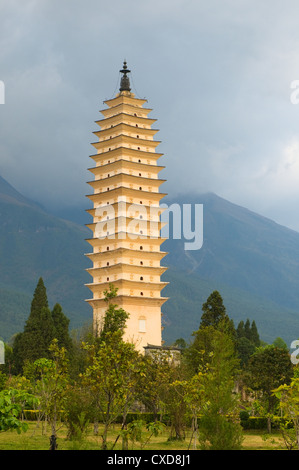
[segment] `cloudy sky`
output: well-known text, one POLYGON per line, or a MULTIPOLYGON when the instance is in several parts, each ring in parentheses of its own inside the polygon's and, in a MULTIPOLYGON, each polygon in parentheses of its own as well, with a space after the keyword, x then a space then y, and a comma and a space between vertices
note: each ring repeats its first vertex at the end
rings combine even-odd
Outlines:
POLYGON ((157 119, 159 150, 165 154, 161 162, 166 168, 161 176, 168 179, 163 188, 172 197, 189 192, 200 193, 210 191, 299 231, 299 103, 299 5, 298 0, 149 0, 0 0, 0 79, 5 83, 5 104, 0 106, 0 175, 26 196, 39 201, 47 207, 55 208, 62 204, 84 206, 90 189, 86 182, 91 178, 87 168, 94 165, 89 156, 95 151, 90 144, 96 140, 92 132, 98 129, 94 122, 101 117, 99 111, 105 107, 103 100, 112 98, 117 90, 122 63, 125 58, 131 71, 132 90, 139 98, 146 98, 153 111, 150 116, 157 119))

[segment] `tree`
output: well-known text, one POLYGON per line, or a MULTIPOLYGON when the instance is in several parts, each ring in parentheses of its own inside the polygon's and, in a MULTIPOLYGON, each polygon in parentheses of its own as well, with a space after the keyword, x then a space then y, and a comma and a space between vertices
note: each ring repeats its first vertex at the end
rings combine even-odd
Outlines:
POLYGON ((244 321, 240 321, 237 327, 236 331, 237 339, 239 339, 243 337, 245 337, 245 332, 244 321))
POLYGON ((127 319, 129 315, 126 311, 111 302, 117 296, 117 290, 111 283, 108 290, 104 292, 107 305, 103 323, 98 340, 91 344, 83 344, 84 349, 88 352, 88 365, 85 371, 81 376, 83 385, 85 385, 89 391, 92 398, 93 404, 99 415, 104 425, 102 437, 102 448, 107 450, 107 441, 108 431, 112 423, 121 415, 123 416, 122 430, 125 426, 127 414, 129 407, 134 400, 137 384, 143 374, 141 361, 138 353, 135 349, 133 344, 123 341, 123 336, 127 319))
POLYGON ((288 448, 291 449, 296 445, 296 446, 299 451, 299 377, 293 377, 289 385, 284 384, 273 390, 273 395, 279 399, 280 407, 283 413, 283 417, 287 420, 292 423, 291 429, 286 425, 282 423, 280 427, 283 437, 288 448))
POLYGON ((107 308, 105 312, 104 321, 100 333, 100 340, 105 340, 107 334, 112 335, 117 332, 121 337, 123 336, 127 320, 129 316, 128 312, 121 308, 118 308, 118 305, 112 303, 112 299, 114 299, 117 295, 118 288, 115 288, 113 284, 109 284, 109 290, 104 291, 104 299, 107 305, 107 308))
POLYGON ((202 309, 203 313, 201 319, 201 326, 212 326, 216 327, 220 321, 226 319, 227 317, 226 313, 226 309, 223 303, 223 299, 218 291, 213 291, 204 304, 203 303, 202 309))
POLYGON ((69 334, 69 325, 70 321, 64 314, 62 308, 60 304, 56 303, 53 308, 52 313, 52 317, 55 330, 54 335, 58 342, 58 347, 60 348, 64 347, 68 351, 72 351, 72 342, 71 338, 69 334))
POLYGON ((234 386, 239 370, 239 364, 235 354, 235 349, 234 342, 230 336, 220 330, 215 330, 215 334, 212 338, 212 357, 206 372, 202 378, 201 385, 204 391, 202 399, 204 404, 201 410, 201 416, 199 424, 200 438, 201 445, 204 449, 217 450, 240 450, 243 437, 241 428, 239 422, 239 409, 238 396, 233 393, 234 386))
POLYGON ((192 335, 194 338, 192 342, 185 352, 185 358, 187 363, 194 374, 200 372, 210 361, 212 356, 213 348, 213 338, 215 334, 216 329, 212 326, 202 326, 196 331, 192 335))
POLYGON ((198 418, 200 413, 204 406, 204 399, 203 372, 199 372, 189 379, 184 380, 176 381, 171 384, 171 388, 176 390, 177 395, 181 396, 185 404, 187 409, 187 413, 191 415, 191 422, 192 432, 188 448, 189 449, 193 440, 193 449, 196 449, 197 444, 198 432, 198 418))
POLYGON ((28 423, 20 419, 25 406, 33 407, 38 401, 33 395, 22 390, 11 389, 7 390, 2 390, 0 393, 0 432, 11 430, 15 430, 19 433, 27 431, 28 427, 28 423))
POLYGON ((281 385, 290 383, 293 373, 293 368, 288 351, 283 348, 278 348, 272 345, 267 346, 262 348, 258 348, 249 361, 244 378, 247 385, 251 390, 261 393, 261 399, 265 406, 267 412, 268 422, 268 432, 271 432, 271 415, 274 412, 277 400, 272 391, 281 385))
POLYGON ((135 349, 133 344, 122 341, 117 331, 106 335, 105 341, 101 341, 98 347, 94 345, 83 345, 89 354, 89 364, 84 374, 82 374, 82 382, 88 389, 92 398, 93 405, 98 412, 101 420, 104 426, 102 437, 102 449, 107 449, 107 443, 108 431, 112 423, 122 414, 123 420, 122 427, 124 428, 129 407, 133 402, 135 398, 135 390, 142 371, 138 353, 135 349))
POLYGON ((66 352, 65 348, 59 349, 57 340, 53 340, 50 346, 49 351, 52 356, 52 360, 44 357, 39 359, 34 362, 35 373, 37 378, 35 382, 36 392, 40 397, 40 403, 45 415, 51 426, 51 432, 50 445, 52 449, 56 449, 57 429, 57 425, 61 411, 64 409, 64 401, 66 396, 68 380, 68 362, 66 358, 66 352))
POLYGON ((260 343, 260 339, 259 335, 255 321, 253 320, 251 324, 251 338, 250 338, 253 344, 257 347, 259 347, 261 342, 260 343))
POLYGON ((44 284, 43 279, 40 277, 37 284, 36 288, 34 292, 33 298, 31 303, 31 307, 30 316, 27 321, 27 324, 30 325, 30 322, 34 321, 35 318, 38 318, 43 307, 48 307, 48 302, 46 288, 44 284))
POLYGON ((255 345, 247 338, 243 335, 239 340, 238 338, 237 347, 238 353, 240 360, 240 364, 243 366, 247 364, 250 358, 254 353, 256 349, 255 345))
POLYGON ((279 337, 278 337, 272 342, 273 346, 283 349, 288 350, 288 346, 287 345, 283 339, 279 337))
POLYGON ((69 320, 65 316, 60 305, 56 304, 51 312, 50 307, 49 309, 46 289, 42 278, 40 278, 36 287, 31 304, 31 308, 29 316, 25 324, 23 332, 16 335, 13 346, 13 351, 14 373, 22 373, 25 362, 33 362, 40 358, 50 358, 49 348, 53 339, 57 338, 59 347, 65 347, 69 352, 73 344, 68 333, 69 320))
POLYGON ((31 308, 29 316, 25 324, 24 331, 16 335, 13 346, 14 373, 22 373, 24 363, 26 360, 33 361, 43 356, 48 357, 48 349, 54 333, 54 327, 51 312, 49 309, 46 289, 42 278, 40 278, 35 289, 31 304, 31 308))
POLYGON ((248 318, 246 322, 240 321, 237 327, 236 331, 236 335, 237 341, 236 340, 237 349, 241 362, 242 367, 247 364, 250 357, 255 352, 256 348, 260 346, 260 340, 258 332, 255 321, 252 321, 251 326, 248 318))

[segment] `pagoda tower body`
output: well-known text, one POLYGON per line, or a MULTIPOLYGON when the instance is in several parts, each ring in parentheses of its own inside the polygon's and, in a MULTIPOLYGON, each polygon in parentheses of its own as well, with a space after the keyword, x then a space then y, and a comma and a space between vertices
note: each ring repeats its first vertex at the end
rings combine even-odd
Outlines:
POLYGON ((104 118, 96 122, 101 129, 93 133, 99 138, 93 145, 98 153, 90 156, 96 164, 88 170, 95 176, 89 183, 93 189, 93 193, 87 196, 93 203, 93 207, 87 211, 92 215, 92 222, 88 226, 92 232, 92 237, 87 240, 92 247, 92 252, 86 255, 92 262, 92 267, 87 270, 92 277, 92 282, 87 285, 92 293, 92 298, 87 300, 93 309, 94 328, 101 330, 107 305, 104 292, 108 290, 111 283, 117 290, 117 297, 112 301, 129 313, 124 336, 125 340, 133 342, 138 351, 149 345, 162 346, 162 333, 161 308, 166 299, 160 293, 167 283, 161 281, 161 276, 167 269, 161 265, 161 260, 167 254, 161 250, 161 245, 165 239, 161 238, 161 212, 160 201, 166 195, 160 192, 160 187, 164 180, 159 179, 159 172, 164 168, 157 163, 162 154, 155 151, 160 141, 153 140, 157 130, 151 128, 156 120, 148 117, 151 109, 143 107, 147 100, 136 98, 130 88, 129 71, 124 63, 119 93, 112 99, 105 101, 107 108, 101 111, 104 118))

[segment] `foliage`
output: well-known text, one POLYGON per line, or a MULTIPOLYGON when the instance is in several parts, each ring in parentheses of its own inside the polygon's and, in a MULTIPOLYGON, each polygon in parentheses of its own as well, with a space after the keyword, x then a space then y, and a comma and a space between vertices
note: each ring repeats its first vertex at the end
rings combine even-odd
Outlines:
POLYGON ((281 425, 281 431, 285 441, 287 448, 292 449, 295 444, 298 450, 299 448, 299 378, 294 377, 288 385, 284 384, 273 390, 273 395, 279 399, 280 407, 283 413, 283 416, 291 422, 293 426, 293 430, 289 430, 287 425, 281 425))
POLYGON ((204 327, 209 326, 216 327, 220 322, 224 320, 228 320, 228 317, 226 313, 226 309, 223 303, 223 299, 218 291, 213 291, 210 295, 205 303, 203 304, 202 309, 203 313, 201 318, 201 322, 200 326, 204 327))
POLYGON ((126 414, 134 400, 134 394, 140 375, 143 374, 138 354, 133 345, 122 341, 117 331, 111 334, 107 333, 105 341, 101 341, 99 346, 85 344, 84 346, 89 354, 89 364, 84 374, 82 374, 82 382, 89 390, 89 392, 93 398, 93 406, 98 410, 99 416, 104 425, 104 431, 102 437, 102 448, 106 450, 107 444, 107 433, 111 425, 117 418, 119 414, 123 414, 125 419, 126 414))
POLYGON ((162 433, 165 427, 165 425, 159 421, 149 422, 151 423, 146 423, 142 420, 136 420, 129 423, 126 428, 121 431, 121 435, 124 441, 131 442, 131 449, 133 449, 136 441, 140 443, 140 449, 144 449, 154 435, 155 437, 162 433))
POLYGON ((31 310, 22 333, 17 334, 14 340, 13 351, 13 360, 16 373, 21 373, 26 362, 33 362, 41 358, 50 358, 49 348, 52 341, 57 338, 59 347, 63 347, 70 351, 72 344, 68 331, 69 321, 64 314, 60 305, 56 303, 52 311, 49 309, 46 288, 42 278, 40 278, 35 289, 31 305, 31 310))
POLYGON ((275 389, 284 384, 288 385, 290 383, 293 373, 293 368, 288 351, 283 348, 278 348, 272 345, 258 348, 249 360, 244 377, 244 381, 248 388, 259 393, 259 397, 266 411, 266 415, 268 416, 268 432, 271 432, 271 418, 276 408, 278 402, 277 397, 271 392, 275 389))
POLYGON ((215 330, 215 332, 212 342, 213 351, 211 360, 209 364, 207 372, 203 375, 203 399, 204 405, 202 409, 199 425, 201 447, 213 450, 235 450, 241 448, 242 436, 242 431, 239 422, 239 403, 238 396, 233 391, 238 372, 239 360, 236 358, 234 340, 224 332, 215 330))
POLYGON ((38 402, 37 398, 32 395, 21 390, 10 389, 8 390, 2 390, 0 393, 0 432, 11 430, 15 430, 19 433, 27 431, 28 427, 28 423, 20 419, 25 406, 30 407, 38 402))
POLYGON ((105 340, 108 335, 112 335, 115 333, 120 334, 118 335, 123 336, 124 331, 129 314, 125 310, 121 308, 117 308, 118 306, 112 303, 112 299, 114 299, 117 295, 118 288, 116 288, 113 284, 109 284, 109 290, 104 291, 104 299, 107 304, 107 308, 105 312, 104 320, 103 324, 100 329, 100 340, 105 340))
POLYGON ((41 358, 35 361, 33 365, 36 377, 35 380, 35 393, 40 399, 40 406, 46 418, 49 422, 51 426, 51 432, 54 439, 56 439, 57 428, 57 424, 60 418, 61 413, 64 409, 64 403, 67 390, 68 380, 66 352, 64 348, 59 349, 58 347, 57 340, 54 340, 49 349, 53 356, 53 359, 41 358))

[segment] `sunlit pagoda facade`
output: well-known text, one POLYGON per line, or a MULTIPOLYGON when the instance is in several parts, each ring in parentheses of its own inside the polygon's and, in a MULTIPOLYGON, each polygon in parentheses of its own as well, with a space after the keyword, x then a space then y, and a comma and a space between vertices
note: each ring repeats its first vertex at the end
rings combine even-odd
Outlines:
POLYGON ((92 252, 86 255, 92 262, 92 267, 87 269, 93 280, 87 285, 93 294, 88 301, 93 310, 94 327, 100 331, 107 306, 104 297, 111 283, 117 290, 117 297, 112 301, 129 313, 124 339, 135 344, 136 349, 141 350, 152 345, 158 347, 162 346, 162 307, 166 299, 161 292, 167 283, 161 281, 161 275, 167 270, 161 263, 166 253, 160 250, 164 240, 161 236, 162 223, 161 218, 161 201, 165 194, 160 190, 164 180, 159 178, 159 173, 165 167, 159 166, 158 161, 162 154, 156 151, 160 142, 154 139, 158 131, 152 127, 157 120, 147 117, 152 110, 144 106, 148 100, 136 98, 131 91, 129 72, 126 62, 124 62, 119 91, 114 98, 104 102, 106 108, 101 111, 103 118, 95 122, 101 129, 93 133, 97 136, 98 141, 92 144, 96 151, 91 157, 94 163, 93 167, 89 169, 94 178, 89 183, 93 191, 88 197, 92 202, 92 208, 88 210, 93 220, 88 226, 92 232, 92 237, 87 240, 92 248, 92 252))

